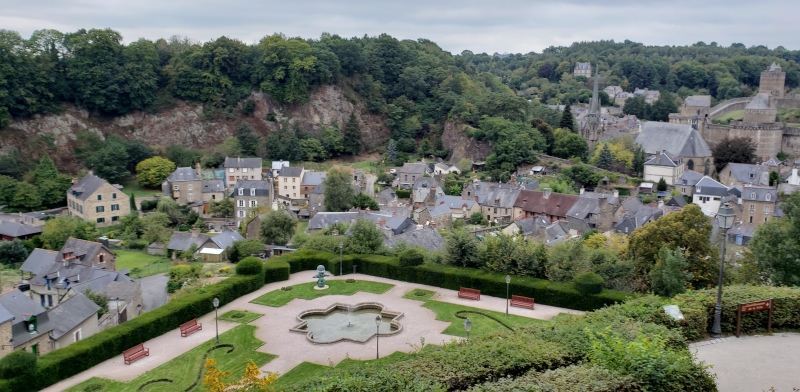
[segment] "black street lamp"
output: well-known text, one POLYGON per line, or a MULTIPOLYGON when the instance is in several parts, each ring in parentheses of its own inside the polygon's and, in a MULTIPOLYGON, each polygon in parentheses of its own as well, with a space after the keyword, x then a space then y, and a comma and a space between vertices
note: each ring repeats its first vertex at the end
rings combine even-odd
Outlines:
POLYGON ((468 318, 466 318, 464 322, 464 327, 466 332, 467 340, 469 340, 469 334, 471 330, 472 326, 472 323, 470 319, 468 318))
POLYGON ((716 217, 718 227, 723 230, 722 243, 722 247, 719 270, 718 281, 718 287, 717 300, 714 312, 714 319, 711 334, 713 338, 721 338, 721 312, 722 306, 721 302, 723 281, 725 255, 727 235, 727 231, 731 228, 735 219, 735 215, 733 209, 729 203, 725 203, 719 210, 716 217))
POLYGON ((508 317, 509 313, 509 290, 510 282, 511 280, 510 275, 506 275, 505 280, 507 284, 506 306, 506 317, 508 317))
POLYGON ((376 327, 376 360, 379 359, 379 330, 381 323, 381 316, 377 315, 375 319, 376 327))
POLYGON ((340 253, 340 276, 344 275, 343 274, 343 265, 342 260, 343 260, 342 256, 343 246, 343 242, 341 242, 339 243, 340 253))
POLYGON ((218 322, 218 312, 219 300, 218 298, 214 298, 212 302, 215 309, 215 317, 216 337, 216 341, 217 345, 219 343, 218 322))

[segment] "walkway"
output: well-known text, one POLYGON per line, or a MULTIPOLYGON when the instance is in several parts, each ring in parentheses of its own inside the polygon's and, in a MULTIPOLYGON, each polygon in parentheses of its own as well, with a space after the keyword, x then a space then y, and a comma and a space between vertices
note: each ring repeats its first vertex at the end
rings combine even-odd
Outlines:
MULTIPOLYGON (((287 286, 313 281, 313 271, 303 271, 292 275, 288 281, 271 283, 256 291, 241 297, 219 309, 219 315, 231 310, 245 310, 265 314, 250 324, 260 327, 256 331, 256 337, 266 343, 258 350, 279 356, 263 366, 262 370, 284 374, 304 361, 325 365, 336 364, 346 358, 367 360, 375 357, 374 339, 362 344, 351 342, 342 342, 330 345, 316 345, 308 341, 304 334, 288 331, 297 324, 296 315, 305 309, 324 308, 336 302, 351 303, 374 301, 385 305, 387 309, 403 312, 403 331, 397 335, 380 338, 380 355, 385 356, 398 351, 409 352, 413 350, 412 344, 419 345, 422 337, 426 343, 441 344, 458 338, 441 333, 450 323, 435 320, 435 312, 421 306, 422 302, 401 298, 406 293, 417 288, 434 291, 438 294, 433 298, 439 301, 501 312, 505 312, 505 298, 482 296, 480 302, 458 298, 456 291, 359 274, 350 274, 343 277, 389 283, 396 286, 383 294, 378 294, 359 292, 351 296, 333 295, 325 296, 312 300, 294 299, 286 305, 276 308, 249 303, 254 299, 268 292, 287 286)), ((63 391, 92 377, 109 378, 120 381, 130 381, 205 342, 214 338, 214 312, 197 319, 204 325, 203 329, 184 338, 180 337, 178 329, 143 343, 150 349, 150 356, 125 366, 121 354, 92 368, 43 390, 47 392, 63 391)), ((526 317, 548 320, 560 313, 579 314, 583 312, 537 304, 534 310, 519 308, 510 308, 509 313, 526 317)), ((219 320, 219 331, 222 333, 240 324, 219 320)))
POLYGON ((740 338, 732 337, 695 343, 690 346, 691 351, 696 353, 696 358, 714 366, 709 371, 717 376, 717 384, 720 392, 748 391, 767 391, 774 387, 777 392, 792 392, 794 387, 800 389, 800 362, 797 357, 800 352, 800 334, 794 333, 777 333, 772 336, 749 336, 740 338))
POLYGON ((165 274, 158 274, 140 279, 142 294, 143 309, 146 311, 151 311, 165 304, 167 301, 168 296, 167 291, 167 283, 169 279, 165 274))

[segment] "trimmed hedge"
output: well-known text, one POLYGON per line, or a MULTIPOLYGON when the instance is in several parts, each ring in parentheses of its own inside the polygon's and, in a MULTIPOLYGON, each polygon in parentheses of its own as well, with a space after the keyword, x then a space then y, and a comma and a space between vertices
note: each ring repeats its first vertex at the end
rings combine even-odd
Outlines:
POLYGON ((601 293, 604 285, 603 277, 593 272, 586 272, 576 275, 573 279, 575 289, 580 293, 585 295, 601 293))
MULTIPOLYGON (((342 257, 343 271, 348 274, 354 265, 358 266, 358 272, 374 276, 456 290, 463 286, 480 290, 482 294, 499 297, 505 297, 506 291, 505 274, 468 268, 446 266, 437 264, 425 264, 415 267, 402 267, 397 258, 377 255, 346 255, 342 257)), ((583 295, 577 292, 571 283, 562 283, 528 277, 513 277, 510 286, 511 293, 535 298, 537 303, 574 309, 588 311, 621 302, 634 296, 632 294, 609 290, 605 290, 595 295, 583 295)), ((340 255, 327 252, 308 250, 301 250, 272 259, 287 262, 291 268, 291 273, 307 270, 314 270, 319 265, 323 265, 332 274, 339 275, 340 255)))
POLYGON ((262 273, 264 269, 263 262, 258 258, 250 256, 243 259, 237 263, 236 268, 236 275, 258 275, 262 273))
POLYGON ((265 284, 275 282, 288 280, 290 276, 290 264, 283 260, 270 260, 264 263, 265 280, 265 284))
POLYGON ((161 307, 141 315, 113 328, 101 332, 66 347, 39 357, 38 376, 26 384, 26 390, 35 390, 44 388, 79 373, 119 354, 124 350, 173 330, 182 323, 213 311, 212 298, 219 298, 221 304, 225 304, 262 287, 264 283, 263 273, 251 276, 235 276, 204 288, 172 301, 161 307))

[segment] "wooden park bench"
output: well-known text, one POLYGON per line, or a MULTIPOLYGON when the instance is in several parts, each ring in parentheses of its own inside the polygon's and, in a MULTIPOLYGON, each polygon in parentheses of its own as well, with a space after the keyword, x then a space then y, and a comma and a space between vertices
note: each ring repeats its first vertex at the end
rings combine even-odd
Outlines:
POLYGON ((510 303, 511 306, 522 307, 527 308, 534 309, 534 298, 527 297, 515 295, 512 296, 510 303))
POLYGON ((141 343, 123 352, 124 360, 124 364, 129 364, 133 361, 141 357, 145 356, 149 356, 149 349, 145 348, 141 343))
POLYGON ((465 298, 475 300, 480 300, 480 290, 462 287, 461 287, 458 293, 458 297, 463 298, 465 298))
POLYGON ((196 319, 193 319, 189 321, 180 325, 181 336, 184 337, 188 336, 191 333, 195 331, 203 329, 202 328, 202 324, 198 323, 196 319))

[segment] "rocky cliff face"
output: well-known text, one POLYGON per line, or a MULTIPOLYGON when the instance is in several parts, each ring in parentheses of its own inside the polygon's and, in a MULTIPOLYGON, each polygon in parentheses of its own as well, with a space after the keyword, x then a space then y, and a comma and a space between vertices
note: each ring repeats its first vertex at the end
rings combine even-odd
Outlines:
POLYGON ((89 131, 103 138, 115 134, 125 139, 140 139, 150 146, 167 146, 176 144, 195 149, 210 149, 230 136, 234 136, 237 128, 242 121, 249 123, 254 130, 263 137, 280 130, 282 126, 297 126, 316 135, 323 127, 336 125, 341 130, 353 111, 361 123, 362 141, 366 150, 370 151, 383 144, 389 139, 390 132, 379 116, 369 114, 361 103, 354 104, 344 97, 340 88, 335 86, 324 86, 313 93, 308 103, 301 105, 281 105, 263 92, 253 92, 250 97, 257 103, 253 116, 223 119, 202 120, 203 105, 194 105, 181 102, 178 106, 157 114, 138 112, 118 117, 100 117, 91 115, 85 110, 70 106, 65 112, 56 115, 36 116, 30 119, 16 120, 0 133, 0 155, 6 154, 15 149, 22 155, 38 157, 43 153, 43 145, 59 166, 67 170, 77 170, 77 163, 72 155, 72 148, 79 132, 89 131), (269 113, 274 113, 274 120, 267 120, 269 113))
POLYGON ((465 129, 467 125, 448 121, 445 123, 442 138, 443 147, 451 151, 449 161, 453 163, 458 163, 463 157, 474 161, 483 161, 491 152, 491 142, 487 141, 483 142, 479 141, 467 136, 465 129))

